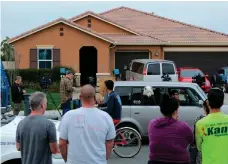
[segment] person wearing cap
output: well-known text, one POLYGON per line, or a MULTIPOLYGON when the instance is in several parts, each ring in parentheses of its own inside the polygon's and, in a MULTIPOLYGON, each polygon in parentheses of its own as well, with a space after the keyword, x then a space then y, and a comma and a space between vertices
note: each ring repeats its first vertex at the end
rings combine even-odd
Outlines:
POLYGON ((59 146, 61 154, 63 158, 66 163, 87 164, 107 164, 107 160, 109 159, 114 143, 114 139, 116 135, 115 129, 112 118, 109 115, 109 114, 95 107, 96 95, 95 88, 91 85, 87 84, 82 87, 80 95, 80 100, 82 100, 82 107, 76 110, 72 110, 66 113, 60 123, 58 129, 60 133, 59 146))
POLYGON ((66 70, 66 73, 65 77, 62 78, 60 84, 60 94, 61 108, 63 111, 62 115, 63 115, 70 110, 71 110, 71 108, 72 94, 74 90, 73 85, 73 74, 69 69, 67 72, 66 70))

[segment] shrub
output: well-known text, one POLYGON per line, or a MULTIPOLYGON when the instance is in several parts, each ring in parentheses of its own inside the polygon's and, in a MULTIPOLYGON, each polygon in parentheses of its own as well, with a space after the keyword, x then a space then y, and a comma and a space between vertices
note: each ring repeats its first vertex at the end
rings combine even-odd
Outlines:
POLYGON ((60 68, 65 68, 72 71, 74 74, 74 70, 72 68, 68 67, 56 67, 52 69, 33 69, 33 68, 14 70, 9 70, 11 69, 6 70, 7 75, 11 85, 13 83, 15 78, 17 75, 21 76, 23 80, 23 84, 25 88, 31 88, 35 90, 41 90, 40 83, 40 79, 44 76, 50 76, 52 80, 52 84, 49 89, 49 91, 55 91, 59 92, 60 73, 60 68))

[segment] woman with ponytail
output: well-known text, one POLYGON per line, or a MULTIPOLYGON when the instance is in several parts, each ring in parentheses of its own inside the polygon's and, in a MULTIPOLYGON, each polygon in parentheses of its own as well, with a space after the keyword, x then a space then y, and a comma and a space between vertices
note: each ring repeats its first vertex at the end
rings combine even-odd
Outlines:
POLYGON ((188 153, 187 148, 193 141, 193 135, 191 127, 186 123, 182 121, 178 120, 179 101, 174 98, 170 98, 168 94, 164 94, 160 106, 160 110, 163 115, 164 116, 153 120, 149 123, 148 131, 149 135, 149 160, 148 164, 189 164, 190 162, 189 151, 188 153))

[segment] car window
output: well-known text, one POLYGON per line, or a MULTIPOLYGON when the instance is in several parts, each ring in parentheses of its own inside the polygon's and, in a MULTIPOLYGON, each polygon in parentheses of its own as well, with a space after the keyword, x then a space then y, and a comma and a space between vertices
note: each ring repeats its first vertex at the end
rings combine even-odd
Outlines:
POLYGON ((172 90, 177 90, 179 93, 179 100, 180 106, 198 106, 199 100, 202 100, 198 93, 193 89, 191 88, 183 88, 179 87, 181 88, 168 88, 168 93, 171 93, 172 90))
POLYGON ((174 65, 171 63, 162 63, 162 73, 165 74, 171 74, 171 75, 175 74, 174 65))
POLYGON ((133 62, 131 71, 137 73, 142 74, 143 72, 144 64, 142 63, 137 62, 133 62))
POLYGON ((147 76, 148 75, 160 75, 160 63, 155 63, 157 64, 148 64, 147 76))
POLYGON ((115 87, 114 91, 115 89, 115 91, 120 97, 122 104, 123 105, 130 105, 130 101, 131 87, 125 86, 119 86, 115 87))
POLYGON ((199 70, 189 69, 185 69, 187 70, 181 70, 181 77, 194 77, 198 75, 204 76, 203 72, 199 70))
POLYGON ((149 96, 143 94, 145 93, 143 92, 145 87, 133 87, 132 90, 131 100, 131 104, 135 106, 158 106, 160 103, 162 93, 164 93, 164 89, 160 88, 152 88, 153 90, 153 95, 149 96))
POLYGON ((228 68, 223 70, 225 70, 225 75, 228 75, 228 68))

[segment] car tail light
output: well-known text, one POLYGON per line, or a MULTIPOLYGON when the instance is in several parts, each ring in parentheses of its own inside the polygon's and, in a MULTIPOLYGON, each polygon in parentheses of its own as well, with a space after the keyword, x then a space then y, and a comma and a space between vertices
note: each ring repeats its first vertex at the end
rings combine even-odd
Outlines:
POLYGON ((147 68, 144 68, 143 71, 143 75, 147 75, 147 68))

